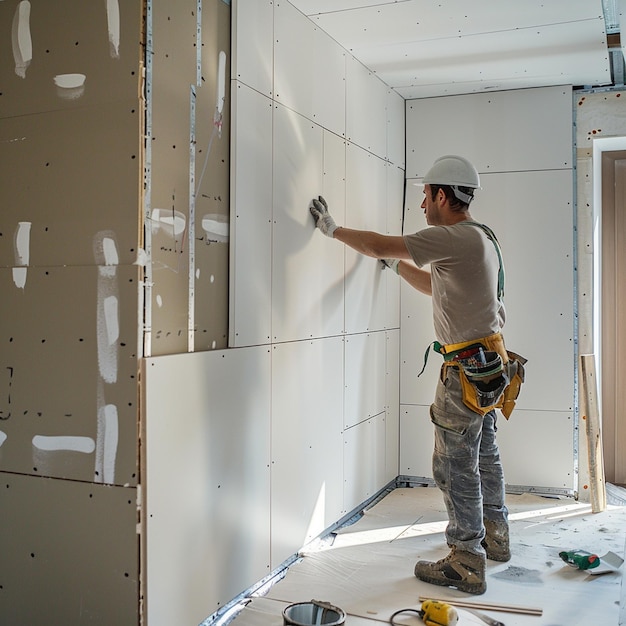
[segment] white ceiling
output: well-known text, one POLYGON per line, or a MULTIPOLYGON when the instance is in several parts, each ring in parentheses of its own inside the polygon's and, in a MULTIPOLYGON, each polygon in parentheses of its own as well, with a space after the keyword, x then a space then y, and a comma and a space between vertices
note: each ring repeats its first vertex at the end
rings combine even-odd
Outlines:
POLYGON ((602 0, 289 0, 295 7, 305 14, 387 84, 406 99, 567 84, 578 86, 603 86, 611 84, 611 70, 602 0))

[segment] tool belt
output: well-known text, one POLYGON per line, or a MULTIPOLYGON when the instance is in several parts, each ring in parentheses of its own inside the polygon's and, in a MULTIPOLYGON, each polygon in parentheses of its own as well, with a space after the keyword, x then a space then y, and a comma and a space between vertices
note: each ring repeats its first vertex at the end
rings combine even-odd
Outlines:
POLYGON ((442 354, 444 358, 441 376, 445 377, 446 369, 452 367, 458 371, 461 384, 464 404, 477 413, 483 415, 498 407, 507 420, 511 416, 525 377, 524 365, 527 359, 505 348, 503 337, 499 332, 487 337, 462 343, 443 345, 437 342, 433 344, 434 350, 442 354))

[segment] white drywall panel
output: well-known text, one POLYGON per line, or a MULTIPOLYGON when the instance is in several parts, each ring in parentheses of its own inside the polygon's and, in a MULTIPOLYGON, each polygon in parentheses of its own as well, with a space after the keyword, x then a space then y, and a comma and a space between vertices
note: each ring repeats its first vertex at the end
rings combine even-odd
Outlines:
MULTIPOLYGON (((560 490, 568 490, 574 487, 572 414, 556 412, 516 409, 508 421, 498 412, 497 437, 507 485, 539 487, 560 490)), ((401 405, 400 416, 400 475, 432 478, 432 455, 434 447, 434 434, 428 406, 401 405)))
MULTIPOLYGON (((387 173, 384 161, 354 144, 348 144, 346 155, 346 219, 342 225, 351 228, 363 229, 386 233, 387 223, 387 173)), ((386 319, 386 280, 379 260, 361 255, 346 246, 345 251, 346 266, 345 281, 346 303, 346 332, 353 333, 384 329, 386 319)))
POLYGON ((345 137, 345 79, 346 51, 309 19, 287 2, 277 2, 275 8, 274 83, 276 100, 322 126, 340 135, 345 137))
POLYGON ((272 277, 272 335, 274 342, 341 334, 343 327, 343 247, 323 236, 316 228, 308 207, 312 198, 328 191, 326 199, 338 225, 343 222, 343 166, 345 149, 343 139, 324 132, 322 128, 282 105, 274 105, 274 148, 273 187, 274 191, 272 277), (328 164, 327 175, 323 177, 324 161, 328 164))
POLYGON ((252 88, 267 96, 273 96, 274 1, 270 0, 232 0, 232 54, 231 77, 242 82, 252 88))
POLYGON ((464 35, 455 37, 395 43, 382 48, 347 46, 357 58, 406 98, 421 98, 438 95, 452 95, 462 93, 497 92, 506 89, 520 89, 541 86, 581 84, 585 80, 592 84, 606 85, 612 83, 603 20, 598 16, 592 20, 579 22, 571 21, 523 29, 517 28, 494 32, 482 32, 480 36, 464 35), (409 72, 406 65, 397 60, 412 59, 409 72))
POLYGON ((349 512, 374 494, 388 482, 385 477, 386 455, 386 418, 384 412, 348 429, 344 433, 343 463, 344 467, 344 511, 349 512))
POLYGON ((366 6, 377 6, 397 2, 397 0, 295 0, 293 3, 297 5, 302 11, 308 15, 314 15, 333 12, 340 10, 346 10, 357 9, 366 6))
POLYGON ((551 488, 556 489, 575 489, 573 434, 573 412, 532 411, 516 408, 508 422, 499 415, 497 436, 507 485, 519 485, 551 488))
POLYGON ((470 159, 480 173, 494 172, 572 168, 572 112, 570 87, 548 87, 542 88, 413 100, 407 100, 406 118, 407 128, 407 178, 422 178, 431 165, 434 159, 445 154, 460 154, 470 159), (437 151, 433 154, 433 145, 437 151))
POLYGON ((433 425, 430 419, 429 406, 416 406, 401 404, 400 409, 400 475, 404 475, 420 477, 432 477, 432 457, 434 446, 434 438, 433 425))
POLYGON ((145 496, 147 620, 153 626, 176 624, 196 624, 270 571, 270 374, 271 368, 269 347, 257 347, 157 357, 143 362, 144 400, 145 496))
MULTIPOLYGON (((417 291, 405 281, 401 281, 401 332, 402 336, 401 349, 401 404, 417 404, 429 406, 432 401, 441 363, 441 357, 430 350, 426 370, 417 378, 424 365, 425 354, 435 339, 432 308, 432 298, 417 291)), ((414 180, 408 179, 406 187, 406 196, 404 234, 409 234, 427 227, 423 211, 420 207, 423 197, 423 187, 414 185, 414 180)), ((430 270, 426 265, 425 270, 430 270)))
POLYGON ((232 234, 230 242, 230 309, 229 331, 231 347, 269 343, 271 336, 271 267, 272 245, 272 101, 239 82, 233 80, 232 87, 231 195, 230 230, 232 234))
POLYGON ((349 48, 368 46, 389 46, 398 42, 457 38, 461 35, 482 35, 487 31, 506 31, 511 35, 511 24, 515 24, 517 29, 532 28, 542 25, 563 23, 566 15, 567 23, 588 20, 598 20, 602 17, 599 0, 553 0, 549 3, 539 0, 527 0, 522 4, 508 3, 500 8, 488 2, 473 2, 469 12, 466 0, 406 0, 402 2, 374 0, 292 0, 305 13, 314 17, 315 21, 332 35, 349 43, 349 48), (376 29, 364 28, 365 24, 376 24, 376 29), (381 5, 389 4, 381 13, 381 5))
POLYGON ((385 407, 386 411, 385 426, 385 439, 386 443, 385 460, 385 483, 399 475, 399 458, 400 424, 399 420, 400 402, 399 394, 400 386, 400 330, 386 331, 386 386, 385 407))
MULTIPOLYGON (((569 489, 573 484, 574 461, 573 446, 573 380, 575 364, 573 349, 573 185, 571 168, 482 174, 482 188, 477 194, 472 209, 472 217, 491 226, 501 242, 506 268, 505 302, 507 307, 507 322, 504 330, 507 346, 528 358, 526 379, 516 409, 508 423, 501 417, 499 437, 503 459, 519 459, 519 441, 531 447, 538 438, 546 450, 539 463, 512 465, 505 480, 510 484, 569 489), (515 428, 515 437, 501 437, 500 433, 515 428)), ((430 302, 404 285, 401 294, 402 319, 401 426, 401 473, 423 475, 424 469, 406 451, 406 436, 418 427, 408 416, 415 412, 427 411, 434 394, 441 357, 431 352, 427 369, 419 379, 414 378, 423 364, 423 351, 433 339, 430 302)), ((415 178, 407 183, 405 234, 425 227, 420 206, 424 188, 414 186, 415 178)), ((537 154, 554 139, 549 133, 538 145, 537 154)), ((566 142, 571 154, 571 134, 558 133, 561 141, 566 142)), ((455 111, 442 106, 442 114, 448 116, 455 111)))
POLYGON ((517 407, 541 411, 572 411, 574 398, 573 378, 576 365, 574 361, 574 268, 573 183, 571 169, 486 175, 482 177, 482 188, 472 207, 473 217, 492 226, 500 242, 506 270, 505 301, 507 317, 504 333, 507 347, 527 358, 527 379, 517 407))
MULTIPOLYGON (((404 193, 405 184, 404 171, 389 162, 386 166, 387 174, 387 219, 386 234, 393 235, 402 235, 404 193)), ((398 328, 400 324, 400 295, 401 281, 395 273, 384 271, 382 276, 386 284, 386 309, 385 328, 398 328)))
POLYGON ((388 87, 374 74, 353 57, 348 56, 346 63, 346 135, 348 140, 384 159, 387 155, 387 97, 388 87))
POLYGON ((345 339, 345 384, 344 407, 344 428, 349 428, 385 411, 386 379, 386 335, 384 331, 370 333, 349 335, 345 339))
POLYGON ((398 167, 404 169, 405 165, 405 139, 406 141, 405 115, 406 109, 405 100, 394 91, 388 89, 387 94, 387 146, 386 155, 388 160, 398 167))
POLYGON ((341 517, 343 502, 343 340, 337 337, 325 339, 279 344, 272 346, 271 511, 271 562, 273 568, 295 553, 299 548, 341 517))

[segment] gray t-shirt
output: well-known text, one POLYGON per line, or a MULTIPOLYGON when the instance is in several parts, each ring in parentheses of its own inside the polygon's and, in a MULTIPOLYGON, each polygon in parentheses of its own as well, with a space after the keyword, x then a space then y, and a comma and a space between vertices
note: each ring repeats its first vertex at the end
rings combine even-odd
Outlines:
POLYGON ((404 237, 407 248, 418 268, 430 264, 432 288, 434 326, 436 339, 443 344, 453 344, 480 338, 501 331, 505 320, 504 306, 497 296, 499 261, 495 245, 480 227, 456 224, 451 226, 433 226, 404 237))

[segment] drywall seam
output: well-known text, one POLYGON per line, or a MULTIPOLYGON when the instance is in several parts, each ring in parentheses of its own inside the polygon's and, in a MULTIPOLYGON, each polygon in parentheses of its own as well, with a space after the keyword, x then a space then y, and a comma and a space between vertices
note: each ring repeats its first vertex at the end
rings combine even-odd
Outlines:
MULTIPOLYGON (((190 116, 189 179, 189 213, 188 236, 189 267, 188 270, 188 352, 194 352, 195 300, 195 205, 196 193, 195 189, 196 141, 196 91, 194 85, 190 85, 190 116)), ((200 30, 200 26, 198 26, 198 33, 200 30)))
POLYGON ((144 81, 145 97, 145 131, 144 154, 144 196, 143 200, 144 220, 144 245, 146 260, 144 271, 143 289, 144 293, 143 320, 143 357, 151 357, 152 323, 152 294, 153 282, 152 259, 152 237, 150 225, 151 217, 151 178, 152 152, 151 148, 152 140, 152 79, 154 50, 153 45, 153 31, 152 20, 153 14, 152 1, 147 1, 146 6, 146 45, 144 81))
POLYGON ((115 475, 115 463, 118 441, 118 415, 116 406, 105 402, 104 384, 116 384, 118 375, 119 347, 119 303, 117 267, 120 261, 114 234, 110 231, 103 231, 94 236, 94 256, 98 269, 97 296, 97 353, 99 373, 97 400, 97 434, 96 441, 95 482, 113 483, 115 475))
POLYGON ((95 470, 94 481, 100 483, 113 484, 115 480, 115 464, 117 452, 119 435, 119 424, 117 407, 113 404, 106 404, 104 397, 104 388, 101 380, 98 385, 97 398, 97 433, 95 447, 96 456, 95 461, 95 470))
POLYGON ((120 13, 118 0, 106 0, 107 19, 108 33, 111 57, 119 59, 120 31, 120 13))
POLYGON ((23 0, 17 5, 12 26, 12 42, 15 67, 15 73, 22 78, 26 78, 26 72, 32 60, 32 41, 30 29, 30 13, 31 5, 29 1, 23 0))
POLYGON ((196 86, 199 87, 202 85, 202 4, 203 0, 197 0, 196 17, 197 15, 196 26, 196 86))
POLYGON ((44 451, 67 451, 78 452, 86 454, 92 453, 95 449, 95 442, 91 437, 77 436, 53 436, 35 435, 32 440, 33 446, 39 450, 44 451))
POLYGON ((13 279, 16 286, 21 289, 24 289, 27 277, 27 268, 29 264, 30 256, 30 242, 31 222, 19 222, 15 235, 15 265, 17 266, 12 269, 13 279))

